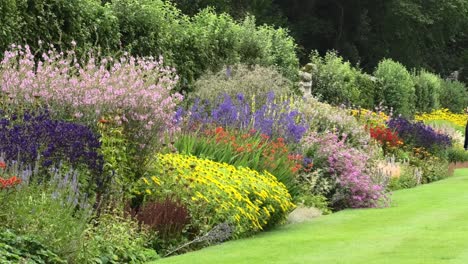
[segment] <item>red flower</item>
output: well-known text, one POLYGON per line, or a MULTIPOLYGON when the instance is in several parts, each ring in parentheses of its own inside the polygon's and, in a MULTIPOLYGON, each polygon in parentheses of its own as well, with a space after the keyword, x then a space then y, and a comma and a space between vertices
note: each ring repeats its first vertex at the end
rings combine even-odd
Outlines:
POLYGON ((0 161, 0 168, 2 169, 6 169, 6 163, 1 161, 0 161))

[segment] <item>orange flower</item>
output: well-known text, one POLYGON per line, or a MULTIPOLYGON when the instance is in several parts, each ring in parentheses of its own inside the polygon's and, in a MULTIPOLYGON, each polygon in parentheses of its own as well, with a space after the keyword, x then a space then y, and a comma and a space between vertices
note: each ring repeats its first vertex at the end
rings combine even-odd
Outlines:
POLYGON ((103 118, 102 117, 99 121, 99 123, 104 124, 106 124, 110 122, 110 121, 103 118))
POLYGON ((1 162, 0 160, 0 168, 2 169, 6 169, 6 163, 5 162, 1 162))

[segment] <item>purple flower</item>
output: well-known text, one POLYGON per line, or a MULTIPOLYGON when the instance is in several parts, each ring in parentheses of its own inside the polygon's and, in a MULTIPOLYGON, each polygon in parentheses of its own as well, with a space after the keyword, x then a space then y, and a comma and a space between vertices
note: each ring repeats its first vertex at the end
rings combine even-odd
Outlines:
POLYGON ((406 144, 410 144, 416 147, 423 147, 429 150, 433 150, 443 149, 451 146, 452 144, 451 140, 449 136, 438 133, 430 127, 421 122, 413 123, 409 121, 402 117, 392 118, 388 123, 388 127, 392 129, 397 132, 399 136, 403 139, 406 144))
POLYGON ((279 104, 274 103, 275 98, 274 93, 270 92, 267 96, 267 100, 262 105, 258 105, 256 110, 251 109, 251 102, 245 98, 243 94, 238 94, 235 98, 225 95, 221 98, 213 102, 196 100, 190 109, 190 125, 199 124, 214 124, 219 126, 235 128, 243 130, 254 129, 271 137, 282 137, 289 142, 299 142, 306 131, 308 127, 302 114, 295 110, 290 109, 288 102, 284 102, 279 104))

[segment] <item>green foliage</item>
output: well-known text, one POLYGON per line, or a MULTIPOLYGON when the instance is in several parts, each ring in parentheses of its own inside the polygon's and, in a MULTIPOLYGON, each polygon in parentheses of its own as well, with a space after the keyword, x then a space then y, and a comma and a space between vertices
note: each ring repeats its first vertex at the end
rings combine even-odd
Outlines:
POLYGON ((249 99, 256 95, 257 100, 261 95, 266 95, 271 91, 280 98, 291 93, 292 89, 292 82, 284 77, 276 70, 270 67, 264 67, 256 65, 250 66, 243 64, 238 64, 231 68, 228 77, 226 69, 213 74, 206 74, 196 81, 194 85, 195 89, 193 96, 203 99, 207 99, 211 101, 215 101, 220 96, 227 94, 233 98, 240 93, 249 99))
POLYGON ((356 81, 357 77, 360 73, 357 69, 353 68, 349 61, 343 61, 342 57, 338 56, 336 52, 329 52, 323 57, 320 56, 317 51, 313 51, 310 58, 314 66, 311 72, 313 85, 312 90, 312 94, 316 95, 322 100, 331 104, 338 105, 343 103, 354 104, 359 104, 360 92, 356 81))
POLYGON ((51 251, 39 241, 29 235, 23 236, 19 236, 7 229, 0 231, 0 262, 4 264, 24 263, 33 264, 40 264, 44 263, 51 264, 65 264, 67 262, 51 251))
POLYGON ((384 100, 382 96, 379 89, 379 85, 375 78, 370 75, 363 73, 356 75, 356 85, 359 90, 359 101, 356 103, 361 107, 367 109, 372 109, 384 100))
POLYGON ((414 84, 411 75, 403 65, 397 62, 395 62, 389 59, 385 59, 379 63, 374 73, 374 75, 379 81, 382 88, 382 92, 385 106, 392 107, 397 114, 401 114, 404 116, 410 116, 414 112, 415 92, 414 84))
POLYGON ((225 65, 230 65, 238 63, 257 64, 265 66, 277 66, 286 77, 294 79, 297 74, 298 61, 295 52, 295 43, 285 30, 265 26, 257 27, 252 17, 247 17, 243 22, 237 23, 233 18, 226 14, 216 14, 209 8, 201 11, 192 17, 185 16, 171 4, 163 1, 143 0, 115 0, 110 6, 119 22, 121 41, 124 48, 134 54, 143 55, 163 55, 172 65, 176 67, 182 79, 181 84, 183 89, 189 89, 192 83, 207 71, 218 71, 225 65))
POLYGON ((413 188, 420 184, 421 179, 419 178, 418 177, 420 170, 407 164, 400 164, 400 175, 397 177, 391 177, 388 184, 387 188, 391 191, 395 191, 396 190, 413 188))
POLYGON ((413 80, 415 85, 416 105, 416 110, 420 112, 430 112, 435 109, 439 109, 439 96, 441 88, 442 81, 440 77, 434 74, 428 72, 424 70, 422 70, 417 73, 413 73, 413 80))
POLYGON ((462 148, 458 147, 454 147, 449 149, 448 150, 448 161, 451 162, 468 162, 468 151, 467 151, 462 148))
POLYGON ((466 86, 462 83, 457 81, 445 80, 442 84, 441 92, 440 97, 440 105, 444 108, 448 108, 451 112, 456 113, 461 113, 468 105, 468 90, 466 86))
POLYGON ((65 49, 73 46, 71 42, 76 41, 78 51, 83 52, 93 46, 98 46, 104 49, 114 49, 118 48, 119 42, 119 36, 116 18, 103 6, 96 0, 79 0, 75 1, 59 0, 52 1, 44 0, 33 1, 19 0, 9 0, 0 2, 0 8, 2 15, 2 19, 0 19, 0 25, 2 29, 0 32, 0 49, 2 52, 11 44, 15 43, 19 44, 22 43, 29 44, 34 51, 41 47, 39 41, 52 44, 56 44, 65 49))
POLYGON ((54 187, 49 188, 48 186, 31 184, 11 191, 0 191, 0 205, 1 211, 0 216, 0 220, 3 226, 12 230, 19 235, 23 235, 34 236, 37 241, 56 253, 61 257, 70 260, 73 258, 80 246, 80 242, 88 220, 90 215, 88 211, 78 210, 73 204, 73 202, 67 202, 67 195, 64 196, 54 187))
POLYGON ((126 217, 121 217, 115 214, 106 213, 89 223, 85 231, 81 248, 76 259, 76 263, 91 264, 96 264, 107 263, 111 264, 124 263, 144 263, 155 260, 159 258, 157 254, 154 250, 144 247, 149 240, 149 235, 145 234, 143 230, 141 232, 137 223, 126 217))

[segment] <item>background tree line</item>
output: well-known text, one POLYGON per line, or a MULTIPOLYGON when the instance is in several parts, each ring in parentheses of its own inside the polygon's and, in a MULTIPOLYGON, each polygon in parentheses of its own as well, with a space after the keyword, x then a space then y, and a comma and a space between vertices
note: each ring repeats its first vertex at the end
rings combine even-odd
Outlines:
POLYGON ((299 53, 302 62, 306 62, 311 50, 317 50, 322 54, 331 49, 337 50, 343 57, 355 64, 359 62, 361 67, 370 73, 382 58, 390 58, 400 62, 409 68, 425 68, 447 76, 453 71, 465 68, 461 75, 466 83, 468 76, 468 0, 449 0, 445 1, 431 0, 172 0, 184 13, 192 15, 202 8, 212 5, 218 12, 227 12, 239 20, 248 13, 255 15, 258 23, 267 23, 289 28, 300 48, 299 53))

